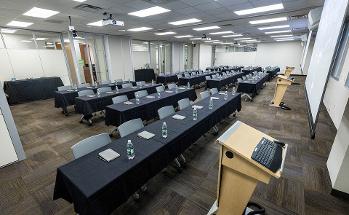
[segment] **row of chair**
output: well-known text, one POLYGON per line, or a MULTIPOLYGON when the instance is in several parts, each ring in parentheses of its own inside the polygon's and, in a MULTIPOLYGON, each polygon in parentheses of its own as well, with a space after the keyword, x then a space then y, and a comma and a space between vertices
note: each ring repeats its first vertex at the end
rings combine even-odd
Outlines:
MULTIPOLYGON (((64 91, 74 89, 74 87, 69 85, 67 86, 61 86, 56 89, 59 91, 64 91)), ((92 86, 88 83, 83 83, 85 84, 80 84, 76 87, 79 88, 86 88, 92 86)), ((122 86, 122 88, 129 88, 133 87, 133 84, 131 83, 124 83, 120 86, 122 86)), ((147 83, 144 81, 140 81, 135 83, 137 84, 135 85, 139 86, 143 86, 147 83)), ((101 85, 112 84, 111 81, 104 81, 103 83, 103 81, 99 84, 101 85)), ((102 88, 104 88, 103 86, 102 88)))
POLYGON ((202 100, 203 99, 210 97, 210 96, 218 93, 218 89, 217 88, 213 88, 209 90, 207 90, 200 92, 200 96, 202 100))

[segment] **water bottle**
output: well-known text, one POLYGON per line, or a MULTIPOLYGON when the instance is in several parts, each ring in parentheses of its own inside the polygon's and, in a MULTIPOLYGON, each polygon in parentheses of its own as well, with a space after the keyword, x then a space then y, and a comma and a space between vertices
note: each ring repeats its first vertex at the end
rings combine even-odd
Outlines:
POLYGON ((131 141, 132 140, 128 140, 127 145, 127 156, 129 160, 131 160, 135 158, 135 152, 134 147, 131 141))
POLYGON ((178 87, 175 87, 175 92, 177 95, 178 91, 178 87))
POLYGON ((159 99, 160 97, 161 99, 161 93, 159 92, 157 94, 159 99))
POLYGON ((196 107, 194 107, 193 110, 193 120, 196 121, 198 116, 198 112, 196 107))
POLYGON ((97 91, 97 96, 100 97, 100 93, 101 92, 97 91))
POLYGON ((233 87, 232 91, 232 95, 235 95, 236 91, 236 87, 233 87))
POLYGON ((168 134, 167 126, 166 122, 163 122, 162 129, 162 136, 163 138, 167 138, 168 134))
POLYGON ((140 104, 140 100, 137 94, 136 96, 136 104, 140 104))
POLYGON ((190 89, 190 82, 188 80, 187 84, 187 88, 190 89))
POLYGON ((213 101, 212 97, 210 97, 209 104, 209 109, 212 110, 213 108, 213 101))
POLYGON ((228 93, 229 92, 225 91, 224 96, 224 100, 227 100, 228 98, 228 93))
POLYGON ((117 85, 115 87, 116 92, 119 92, 119 89, 117 85))

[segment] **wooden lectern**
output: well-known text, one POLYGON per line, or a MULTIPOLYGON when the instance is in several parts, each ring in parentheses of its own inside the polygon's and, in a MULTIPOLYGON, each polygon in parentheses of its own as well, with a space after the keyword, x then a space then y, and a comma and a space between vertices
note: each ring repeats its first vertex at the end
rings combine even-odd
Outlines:
POLYGON ((251 197, 258 182, 269 183, 271 177, 280 178, 284 164, 287 148, 286 144, 283 150, 283 158, 281 168, 278 172, 274 173, 251 158, 253 151, 262 138, 263 137, 270 140, 274 140, 273 138, 239 121, 237 121, 234 125, 227 130, 217 141, 221 146, 220 151, 220 163, 218 177, 217 196, 217 200, 212 207, 208 214, 229 215, 242 215, 251 197))
POLYGON ((284 76, 287 76, 285 77, 289 78, 291 74, 295 68, 296 67, 290 67, 286 66, 286 71, 285 69, 284 76))
POLYGON ((294 82, 286 76, 281 75, 277 76, 276 85, 273 101, 272 99, 270 106, 279 107, 281 103, 285 93, 289 85, 290 85, 294 82))

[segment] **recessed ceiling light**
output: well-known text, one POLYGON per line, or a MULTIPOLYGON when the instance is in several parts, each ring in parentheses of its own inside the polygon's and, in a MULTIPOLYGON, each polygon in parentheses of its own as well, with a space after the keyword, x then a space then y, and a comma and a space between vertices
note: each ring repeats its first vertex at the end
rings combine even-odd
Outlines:
POLYGON ((153 7, 137 11, 128 13, 130 15, 136 16, 139 17, 146 17, 159 14, 165 13, 170 11, 172 10, 168 10, 168 9, 157 6, 156 6, 154 7, 153 7))
POLYGON ((220 42, 220 40, 210 40, 206 41, 203 41, 207 43, 220 42))
POLYGON ((194 38, 189 39, 191 40, 202 40, 202 38, 201 37, 198 37, 194 38))
POLYGON ((128 29, 127 31, 136 32, 145 31, 153 29, 149 27, 139 27, 137 28, 128 29))
POLYGON ((34 7, 22 15, 33 17, 40 18, 48 18, 59 13, 60 12, 46 9, 44 9, 36 7, 34 7))
POLYGON ((282 35, 274 35, 269 37, 276 38, 288 37, 292 37, 294 35, 292 34, 286 34, 282 35))
POLYGON ((10 29, 1 29, 1 33, 10 34, 14 33, 18 30, 10 29))
POLYGON ((119 32, 123 32, 127 31, 123 29, 122 30, 118 30, 119 32))
POLYGON ((32 43, 34 41, 30 40, 21 40, 22 43, 32 43))
POLYGON ((14 21, 12 21, 8 23, 7 26, 22 27, 27 27, 33 24, 34 23, 28 22, 14 21))
POLYGON ((155 33, 155 34, 160 36, 167 35, 172 35, 177 33, 174 32, 158 32, 160 33, 155 33))
POLYGON ((87 0, 74 0, 72 1, 81 2, 85 2, 87 0))
POLYGON ((249 40, 253 38, 246 37, 244 38, 236 38, 233 40, 249 40))
POLYGON ((252 40, 241 40, 240 42, 250 43, 253 42, 261 42, 255 39, 250 39, 252 40))
POLYGON ((259 13, 264 12, 277 10, 284 9, 284 7, 282 3, 278 4, 276 4, 265 6, 252 8, 250 9, 241 10, 233 12, 238 15, 243 15, 259 13))
POLYGON ((289 30, 283 30, 281 31, 277 31, 265 32, 265 34, 273 34, 284 33, 288 33, 293 31, 289 30))
POLYGON ((231 31, 220 31, 222 32, 218 32, 208 33, 211 35, 215 35, 228 34, 235 33, 231 31))
POLYGON ((99 20, 99 21, 89 23, 86 25, 93 26, 102 27, 103 25, 103 20, 99 20))
POLYGON ((260 30, 268 30, 275 29, 288 28, 291 26, 289 25, 280 25, 276 26, 272 26, 266 27, 257 28, 260 30))
POLYGON ((218 26, 209 26, 207 27, 203 27, 195 28, 192 30, 199 31, 203 31, 207 30, 220 29, 220 27, 218 26))
POLYGON ((274 40, 278 42, 287 41, 292 41, 296 39, 294 38, 278 38, 274 40))
POLYGON ((240 37, 244 35, 241 34, 235 34, 231 35, 227 35, 221 36, 224 38, 236 37, 240 37))
POLYGON ((175 36, 175 38, 189 38, 194 36, 191 35, 183 35, 179 36, 175 36))
POLYGON ((33 40, 42 41, 49 39, 47 38, 32 38, 33 40))
POLYGON ((190 18, 192 19, 178 20, 180 21, 169 22, 169 24, 174 25, 181 25, 195 23, 203 21, 195 18, 190 18))
POLYGON ((259 20, 249 21, 250 24, 259 24, 270 23, 283 21, 287 21, 287 17, 277 17, 279 18, 274 18, 259 20))

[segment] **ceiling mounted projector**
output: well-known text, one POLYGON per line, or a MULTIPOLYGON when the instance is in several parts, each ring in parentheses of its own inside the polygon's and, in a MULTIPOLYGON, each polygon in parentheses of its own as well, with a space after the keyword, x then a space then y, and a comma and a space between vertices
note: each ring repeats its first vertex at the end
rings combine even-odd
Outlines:
MULTIPOLYGON (((112 14, 109 14, 110 15, 106 18, 102 20, 102 25, 105 26, 111 25, 116 26, 124 27, 125 25, 124 21, 114 20, 116 19, 114 19, 112 14)), ((103 13, 103 15, 107 16, 108 14, 109 13, 104 12, 106 13, 103 13)))
POLYGON ((205 35, 204 33, 201 39, 204 41, 210 41, 212 39, 208 37, 207 37, 206 33, 205 35))

